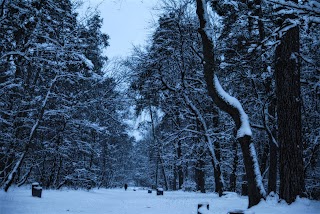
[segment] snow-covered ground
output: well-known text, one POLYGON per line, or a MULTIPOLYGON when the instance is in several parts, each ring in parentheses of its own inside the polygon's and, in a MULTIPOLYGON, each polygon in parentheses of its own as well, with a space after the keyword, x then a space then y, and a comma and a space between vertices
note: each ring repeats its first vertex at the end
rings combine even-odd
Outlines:
MULTIPOLYGON (((220 198, 216 194, 210 193, 205 194, 197 193, 191 193, 179 191, 173 192, 164 192, 164 196, 157 196, 154 190, 150 195, 146 190, 137 187, 135 192, 132 187, 125 191, 122 189, 96 189, 88 191, 80 190, 44 190, 41 198, 36 198, 31 196, 31 189, 26 187, 20 188, 10 188, 8 194, 0 190, 0 214, 56 214, 65 213, 69 214, 73 213, 88 214, 197 214, 197 204, 201 202, 205 202, 209 203, 209 214, 227 214, 228 211, 238 209, 246 209, 248 203, 247 197, 243 197, 230 193, 220 198)), ((320 214, 320 201, 312 201, 305 199, 301 199, 289 206, 284 203, 278 203, 275 198, 269 199, 250 209, 248 213, 263 214, 320 214)))

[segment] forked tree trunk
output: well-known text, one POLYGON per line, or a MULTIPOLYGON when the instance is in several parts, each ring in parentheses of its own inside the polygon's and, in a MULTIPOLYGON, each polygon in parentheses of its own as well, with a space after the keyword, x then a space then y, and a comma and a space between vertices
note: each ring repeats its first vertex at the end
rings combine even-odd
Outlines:
POLYGON ((302 139, 301 110, 300 83, 299 52, 299 27, 297 26, 288 30, 281 38, 281 43, 277 46, 275 55, 276 59, 275 71, 276 83, 277 106, 278 124, 278 141, 280 145, 280 164, 279 168, 280 174, 280 198, 284 199, 287 203, 291 203, 295 200, 297 196, 302 195, 305 189, 304 176, 304 167, 302 151, 303 151, 302 139))
POLYGON ((197 13, 200 24, 199 32, 202 39, 204 62, 204 75, 207 86, 208 93, 209 95, 220 109, 228 113, 233 119, 236 125, 237 131, 237 139, 241 146, 248 182, 249 208, 259 203, 262 198, 265 198, 266 194, 262 183, 262 179, 254 146, 251 140, 251 135, 252 135, 249 123, 248 118, 239 101, 235 98, 227 94, 222 88, 217 77, 214 73, 214 61, 213 42, 209 33, 206 31, 210 29, 208 18, 207 20, 208 14, 206 10, 207 5, 205 0, 197 0, 197 13))

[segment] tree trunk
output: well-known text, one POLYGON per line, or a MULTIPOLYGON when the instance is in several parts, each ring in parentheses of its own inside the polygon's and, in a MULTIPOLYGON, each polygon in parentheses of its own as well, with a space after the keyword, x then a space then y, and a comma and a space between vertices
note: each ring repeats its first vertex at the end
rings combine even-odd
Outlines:
POLYGON ((264 107, 263 115, 264 119, 264 126, 266 130, 268 136, 269 142, 269 161, 268 188, 268 194, 272 192, 276 193, 277 191, 277 184, 278 162, 278 154, 279 144, 275 138, 276 134, 276 131, 274 127, 269 127, 270 121, 269 123, 270 114, 274 119, 276 116, 276 102, 274 98, 273 97, 272 80, 273 79, 269 78, 265 81, 265 88, 267 95, 271 97, 271 98, 270 102, 266 108, 264 107))
POLYGON ((221 197, 223 192, 224 187, 224 183, 222 179, 222 174, 219 160, 217 165, 214 160, 214 159, 210 153, 211 158, 211 162, 213 166, 214 170, 215 189, 215 192, 219 194, 219 197, 221 197))
POLYGON ((168 190, 168 184, 166 175, 165 170, 165 169, 164 165, 163 160, 160 153, 159 154, 159 158, 161 169, 162 174, 163 176, 164 182, 165 190, 168 190))
POLYGON ((175 191, 177 190, 177 173, 178 175, 177 170, 176 159, 174 164, 173 171, 173 176, 171 188, 174 192, 175 191))
POLYGON ((233 163, 233 167, 230 177, 230 191, 236 192, 236 181, 237 179, 236 172, 238 164, 238 154, 237 143, 238 142, 234 141, 233 146, 233 154, 234 158, 233 163))
POLYGON ((281 43, 277 46, 275 54, 276 59, 275 68, 276 86, 277 104, 278 126, 278 141, 280 145, 280 197, 290 203, 294 202, 298 195, 302 195, 305 189, 304 176, 303 172, 304 168, 302 150, 303 152, 302 137, 301 113, 300 80, 299 55, 299 27, 296 26, 288 30, 281 38, 281 43))
POLYGON ((272 192, 276 193, 277 191, 277 177, 278 159, 277 154, 278 148, 276 144, 272 143, 270 145, 270 159, 269 164, 270 162, 269 169, 268 186, 268 194, 272 192))
POLYGON ((159 164, 161 164, 160 156, 159 147, 156 136, 155 131, 155 127, 153 115, 151 104, 149 102, 149 111, 151 120, 151 124, 153 140, 154 144, 156 147, 156 153, 155 151, 156 157, 156 162, 155 179, 155 186, 157 189, 158 185, 158 176, 159 164))
POLYGON ((177 154, 179 163, 177 167, 178 169, 178 188, 181 189, 182 189, 183 181, 183 171, 182 162, 181 160, 182 156, 181 143, 179 139, 178 143, 177 154))
MULTIPOLYGON (((220 165, 221 159, 221 148, 220 143, 217 139, 214 143, 214 152, 217 160, 219 164, 219 167, 214 167, 213 165, 214 171, 215 186, 215 190, 219 195, 219 197, 222 197, 223 190, 224 188, 224 184, 221 179, 222 178, 222 174, 220 165)), ((217 109, 215 108, 212 109, 213 117, 213 125, 214 127, 218 127, 219 125, 219 113, 217 109)), ((212 161, 213 161, 212 157, 211 160, 212 161)))
POLYGON ((258 163, 254 146, 251 140, 251 131, 247 115, 245 113, 239 101, 225 92, 222 88, 217 77, 214 73, 214 61, 213 42, 207 30, 210 29, 209 23, 207 19, 208 14, 206 10, 206 0, 197 0, 197 13, 200 24, 199 32, 201 36, 202 40, 204 63, 204 75, 207 86, 208 93, 219 108, 231 115, 236 125, 238 142, 240 143, 243 154, 246 173, 247 174, 248 184, 249 207, 258 204, 261 198, 265 198, 265 191, 262 184, 262 180, 258 163))
POLYGON ((20 157, 18 161, 16 163, 14 167, 6 179, 6 182, 4 184, 4 189, 6 193, 12 184, 14 180, 18 170, 22 164, 23 161, 26 155, 27 151, 27 149, 20 157))
POLYGON ((246 176, 248 183, 249 208, 259 203, 262 198, 266 198, 265 197, 266 194, 263 186, 258 163, 257 158, 255 153, 255 149, 253 143, 249 141, 251 141, 251 137, 247 136, 244 137, 239 139, 238 138, 239 144, 240 143, 243 154, 244 164, 245 166, 246 176))
POLYGON ((270 150, 269 148, 270 146, 269 147, 269 142, 266 142, 264 146, 262 155, 260 167, 262 174, 263 176, 268 169, 267 168, 267 162, 270 150))
POLYGON ((205 193, 205 174, 204 169, 205 163, 201 158, 201 157, 197 160, 195 168, 195 174, 197 186, 197 191, 201 190, 201 193, 205 193))

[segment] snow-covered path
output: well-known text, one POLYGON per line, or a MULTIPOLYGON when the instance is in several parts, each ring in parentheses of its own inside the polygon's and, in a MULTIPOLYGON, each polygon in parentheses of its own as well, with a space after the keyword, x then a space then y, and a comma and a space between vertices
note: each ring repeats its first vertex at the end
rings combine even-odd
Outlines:
MULTIPOLYGON (((108 190, 104 189, 87 191, 79 190, 65 190, 61 191, 53 190, 44 190, 42 198, 35 198, 31 196, 31 189, 25 188, 11 188, 8 193, 0 192, 0 214, 51 214, 70 213, 93 214, 197 214, 197 204, 200 202, 208 202, 210 206, 210 214, 226 214, 228 211, 236 209, 245 209, 247 205, 247 197, 240 197, 235 194, 231 193, 220 198, 216 194, 210 193, 206 194, 196 193, 188 193, 179 191, 175 192, 165 192, 163 196, 156 196, 155 192, 148 194, 146 190, 138 189, 134 192, 132 188, 126 191, 119 189, 108 190)), ((320 213, 320 202, 299 199, 298 202, 290 206, 283 204, 279 204, 274 201, 263 202, 251 209, 255 214, 276 213, 288 213, 292 214, 296 213, 311 214, 315 214, 320 213)))

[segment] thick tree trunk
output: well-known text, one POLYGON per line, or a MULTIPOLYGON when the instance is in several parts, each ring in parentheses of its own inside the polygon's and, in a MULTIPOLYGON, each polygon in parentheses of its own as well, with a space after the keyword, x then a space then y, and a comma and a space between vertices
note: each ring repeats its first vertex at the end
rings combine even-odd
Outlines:
POLYGON ((303 154, 301 116, 300 78, 300 72, 298 56, 299 52, 299 27, 296 26, 287 31, 281 38, 281 43, 277 46, 275 55, 276 59, 275 71, 276 81, 277 108, 278 122, 278 141, 280 145, 280 197, 290 203, 294 202, 298 195, 302 195, 305 189, 304 177, 303 170, 304 172, 303 154))
POLYGON ((248 119, 239 101, 226 93, 222 88, 217 77, 214 73, 214 65, 213 42, 210 35, 207 31, 210 27, 207 18, 208 14, 206 10, 206 0, 197 0, 197 13, 200 24, 199 32, 202 39, 204 62, 204 75, 207 86, 208 93, 219 108, 231 115, 236 125, 238 142, 240 143, 243 154, 245 167, 248 181, 248 185, 249 207, 253 206, 259 203, 260 199, 265 197, 265 193, 260 172, 254 146, 251 140, 251 131, 248 119))
POLYGON ((239 144, 240 143, 243 155, 244 162, 247 180, 248 182, 248 191, 249 203, 249 207, 251 207, 259 203, 262 198, 265 198, 266 193, 265 192, 263 185, 257 158, 255 153, 255 149, 253 143, 249 141, 251 141, 251 137, 249 136, 245 136, 243 137, 238 139, 239 144))

